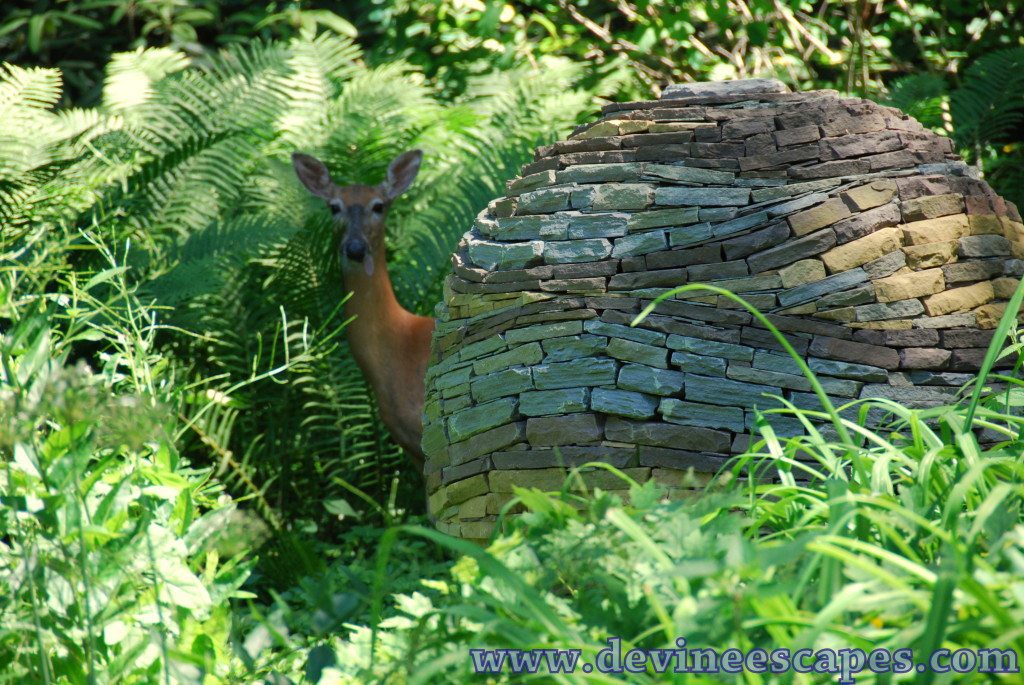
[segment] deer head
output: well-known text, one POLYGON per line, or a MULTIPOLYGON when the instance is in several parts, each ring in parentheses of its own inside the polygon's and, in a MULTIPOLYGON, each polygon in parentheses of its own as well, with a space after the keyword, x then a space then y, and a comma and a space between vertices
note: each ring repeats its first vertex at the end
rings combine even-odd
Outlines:
POLYGON ((353 269, 353 263, 361 263, 368 276, 373 274, 375 254, 384 255, 385 220, 390 203, 411 186, 418 172, 422 158, 422 150, 411 150, 399 155, 390 163, 385 180, 376 185, 356 185, 339 186, 333 182, 325 165, 315 157, 297 152, 292 155, 293 166, 299 179, 312 194, 324 200, 334 216, 339 232, 343 231, 339 245, 343 270, 353 269))

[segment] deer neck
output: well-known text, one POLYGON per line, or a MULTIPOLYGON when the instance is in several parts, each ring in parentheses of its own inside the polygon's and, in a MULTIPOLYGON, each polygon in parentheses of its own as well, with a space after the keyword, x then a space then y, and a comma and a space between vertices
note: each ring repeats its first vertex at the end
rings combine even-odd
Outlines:
POLYGON ((390 356, 400 347, 397 343, 407 326, 408 320, 413 315, 402 307, 395 296, 383 251, 374 250, 367 258, 375 261, 372 275, 366 274, 362 264, 352 263, 343 271, 344 287, 351 294, 345 305, 345 316, 353 319, 346 329, 354 357, 373 384, 377 383, 391 361, 390 356))
POLYGON ((346 328, 351 352, 377 398, 382 420, 388 427, 395 439, 412 458, 418 469, 422 469, 423 457, 420 448, 424 391, 424 374, 428 363, 433 319, 413 314, 402 307, 395 297, 384 256, 382 250, 373 252, 366 258, 375 260, 372 275, 366 275, 362 264, 351 264, 344 272, 344 286, 351 294, 345 305, 345 314, 352 320, 346 328))

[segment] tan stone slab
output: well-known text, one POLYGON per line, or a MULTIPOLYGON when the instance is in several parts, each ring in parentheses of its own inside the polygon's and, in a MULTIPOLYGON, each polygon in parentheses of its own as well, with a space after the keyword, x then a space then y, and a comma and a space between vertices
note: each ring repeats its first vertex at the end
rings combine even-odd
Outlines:
POLYGON ((971 233, 967 214, 958 214, 949 216, 912 222, 903 225, 904 237, 907 244, 913 245, 944 241, 955 240, 971 233))
POLYGON ((488 492, 488 487, 487 474, 482 473, 450 484, 446 487, 448 503, 453 505, 461 503, 471 498, 488 492))
POLYGON ((864 237, 832 249, 820 256, 830 273, 839 273, 857 267, 900 248, 902 243, 902 230, 897 225, 878 230, 864 237))
POLYGON ((940 267, 921 271, 915 271, 883 278, 874 282, 877 299, 881 302, 888 302, 926 296, 941 292, 945 286, 944 276, 940 267))
POLYGON ((434 524, 437 530, 448 535, 458 537, 461 531, 461 527, 458 521, 449 521, 439 520, 434 524))
POLYGON ((495 521, 467 521, 460 524, 460 536, 467 539, 472 539, 481 540, 489 538, 494 530, 495 521))
POLYGON ((802 236, 851 216, 851 212, 844 202, 838 198, 832 198, 817 206, 792 215, 787 219, 795 235, 802 236))
POLYGON ((476 519, 481 518, 487 515, 487 504, 490 494, 482 494, 469 499, 459 505, 458 510, 457 518, 462 519, 476 519))
POLYGON ((923 302, 928 316, 940 316, 952 313, 974 309, 991 301, 995 296, 991 282, 984 281, 964 287, 955 288, 924 298, 923 302))
POLYGON ((648 130, 651 133, 668 133, 690 131, 699 128, 718 128, 713 124, 706 122, 650 122, 650 126, 648 130))
POLYGON ((893 198, 898 190, 895 182, 889 179, 880 179, 852 189, 841 194, 841 197, 849 207, 855 211, 865 211, 885 204, 893 198))
POLYGON ((436 514, 448 506, 447 489, 446 487, 441 487, 428 497, 428 509, 431 513, 436 514))
POLYGON ((914 269, 924 269, 939 266, 956 261, 958 241, 943 241, 909 246, 902 248, 907 258, 907 264, 914 269))
POLYGON ((998 216, 992 215, 969 215, 970 235, 1003 235, 1004 231, 1004 227, 998 216))
POLYGON ((993 280, 992 285, 996 298, 1001 299, 1008 299, 1012 297, 1020 283, 1020 279, 1009 277, 1001 277, 993 280))
POLYGON ((856 317, 856 313, 854 307, 847 307, 827 310, 816 312, 817 317, 839 322, 844 323, 851 323, 855 321, 856 317))
MULTIPOLYGON (((997 327, 1006 310, 1007 303, 988 303, 974 310, 977 327, 984 329, 993 329, 997 327)), ((1019 311, 1017 317, 1018 321, 1024 321, 1024 311, 1019 311)))
POLYGON ((779 311, 780 314, 789 315, 797 315, 812 314, 816 312, 816 303, 811 302, 779 311))
POLYGON ((490 473, 490 482, 492 493, 513 493, 513 487, 537 488, 545 491, 560 490, 568 471, 561 468, 543 468, 541 469, 517 470, 495 470, 490 473))
POLYGON ((911 330, 914 321, 906 319, 896 319, 894 320, 889 320, 866 322, 858 322, 849 324, 851 328, 875 330, 911 330))
POLYGON ((648 131, 651 125, 651 122, 646 120, 623 120, 625 121, 620 121, 618 127, 620 135, 626 135, 640 133, 648 131))
MULTIPOLYGON (((826 271, 822 262, 817 259, 805 259, 794 263, 780 270, 779 274, 784 288, 792 288, 797 286, 820 281, 826 277, 826 271)), ((811 311, 815 310, 812 305, 811 311)))
POLYGON ((962 195, 954 193, 949 194, 929 195, 905 201, 900 205, 904 220, 908 222, 921 220, 932 219, 964 212, 964 203, 962 195))
POLYGON ((623 120, 606 120, 598 122, 592 126, 576 135, 570 138, 574 140, 578 140, 619 135, 619 125, 623 120))
POLYGON ((1012 241, 1024 242, 1024 223, 1011 220, 1009 217, 1000 217, 1000 221, 1003 227, 1003 235, 1008 239, 1012 241))
MULTIPOLYGON (((500 493, 492 492, 487 495, 487 508, 486 513, 489 515, 495 515, 499 514, 505 505, 515 497, 509 493, 500 493)), ((510 508, 510 513, 514 513, 522 510, 523 508, 520 504, 510 508)))

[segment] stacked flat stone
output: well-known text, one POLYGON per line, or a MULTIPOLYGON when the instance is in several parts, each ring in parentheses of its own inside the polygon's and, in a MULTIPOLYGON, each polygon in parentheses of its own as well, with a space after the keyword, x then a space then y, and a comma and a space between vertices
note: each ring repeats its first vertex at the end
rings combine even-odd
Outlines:
MULTIPOLYGON (((536 158, 480 216, 458 246, 440 306, 427 382, 423 442, 430 509, 444 531, 470 538, 486 538, 514 486, 560 488, 565 467, 594 460, 612 464, 640 482, 652 477, 672 488, 695 486, 684 474, 692 468, 698 485, 747 444, 756 412, 780 406, 766 394, 784 397, 800 408, 821 409, 807 381, 765 328, 729 299, 705 292, 685 293, 664 303, 636 329, 628 323, 655 297, 682 283, 709 283, 739 294, 771 317, 838 402, 880 396, 918 407, 943 403, 977 370, 995 327, 1024 270, 1024 225, 1016 208, 999 197, 952 153, 951 143, 895 109, 825 91, 793 94, 775 80, 671 86, 660 100, 607 105, 600 120, 577 129, 569 139, 536 150, 536 158)), ((588 476, 591 485, 621 489, 622 481, 601 470, 588 476)), ((802 432, 794 419, 776 417, 776 431, 802 432)))

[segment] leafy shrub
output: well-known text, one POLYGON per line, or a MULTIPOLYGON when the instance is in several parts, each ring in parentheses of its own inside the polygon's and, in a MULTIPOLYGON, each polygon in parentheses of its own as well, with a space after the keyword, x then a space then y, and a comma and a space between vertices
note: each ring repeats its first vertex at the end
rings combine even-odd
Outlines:
MULTIPOLYGON (((189 382, 222 399, 192 420, 177 443, 196 463, 215 464, 232 492, 248 499, 273 529, 315 531, 328 539, 340 530, 337 517, 324 518, 324 502, 349 500, 349 518, 376 515, 351 493, 354 487, 381 503, 404 487, 400 502, 420 502, 418 480, 395 475, 406 463, 381 426, 365 384, 340 336, 344 323, 341 282, 327 211, 300 187, 286 159, 296 148, 314 152, 327 161, 337 182, 376 181, 397 152, 419 146, 428 153, 420 181, 390 215, 392 275, 399 298, 416 311, 427 312, 437 299, 452 247, 480 209, 531 156, 533 148, 572 126, 591 101, 585 92, 572 88, 581 70, 563 62, 547 61, 537 69, 518 69, 478 78, 456 102, 442 103, 418 74, 402 63, 368 69, 352 41, 324 35, 315 39, 235 48, 194 65, 186 55, 164 48, 121 54, 112 59, 98 109, 52 110, 61 93, 58 71, 10 67, 0 78, 0 102, 11 115, 0 119, 0 211, 15 250, 51 239, 87 228, 114 246, 132 240, 132 249, 116 257, 130 267, 127 276, 164 325, 156 342, 177 360, 189 382), (41 133, 28 139, 20 133, 29 127, 41 133)), ((282 562, 275 575, 283 579, 318 568, 314 555, 294 554, 292 542, 271 554, 282 562)), ((75 270, 96 269, 88 251, 67 254, 75 270)), ((48 287, 44 275, 27 285, 29 292, 48 287)))
MULTIPOLYGON (((928 410, 908 409, 886 400, 860 400, 834 410, 773 409, 761 415, 752 448, 698 497, 668 502, 656 484, 637 485, 623 475, 621 490, 582 494, 572 473, 560 493, 515 490, 525 512, 510 520, 486 550, 427 529, 406 527, 391 534, 424 537, 462 556, 447 579, 424 580, 421 590, 396 595, 389 617, 369 625, 351 626, 348 636, 315 641, 306 661, 291 655, 277 664, 282 674, 321 683, 398 682, 470 682, 470 649, 578 649, 591 664, 610 636, 622 637, 622 653, 634 647, 674 649, 676 637, 686 637, 689 648, 891 649, 911 647, 919 657, 937 648, 1024 649, 1020 629, 1024 616, 1024 444, 1020 376, 988 376, 997 356, 1021 358, 1024 340, 1011 319, 1024 294, 1021 286, 993 343, 980 379, 966 387, 962 403, 928 410), (782 440, 771 428, 780 413, 807 421, 806 433, 782 440), (811 426, 831 418, 843 427, 842 438, 811 426), (980 444, 973 429, 996 429, 997 441, 980 444), (774 476, 776 483, 748 475, 774 476)), ((629 682, 721 682, 720 677, 648 673, 619 675, 629 682)), ((551 676, 561 682, 603 682, 604 675, 551 676)), ((988 676, 962 674, 956 682, 988 682, 988 676)), ((884 682, 865 671, 856 682, 884 682)), ((813 682, 835 682, 835 674, 819 674, 813 682)), ((788 682, 789 676, 764 676, 763 682, 788 682)), ((519 682, 508 671, 494 682, 519 682)))
POLYGON ((259 544, 263 534, 261 522, 241 512, 207 468, 195 469, 181 458, 173 437, 182 427, 173 409, 181 403, 183 387, 176 385, 169 362, 155 349, 153 320, 126 287, 123 268, 113 264, 83 284, 63 282, 67 295, 53 297, 18 292, 18 271, 6 270, 5 280, 16 287, 0 289, 0 316, 7 321, 0 342, 0 585, 6 589, 0 600, 0 660, 7 683, 200 681, 204 673, 224 672, 231 620, 229 599, 248 595, 239 591, 251 568, 250 547, 259 544), (103 339, 108 343, 97 369, 74 358, 76 344, 103 339))

